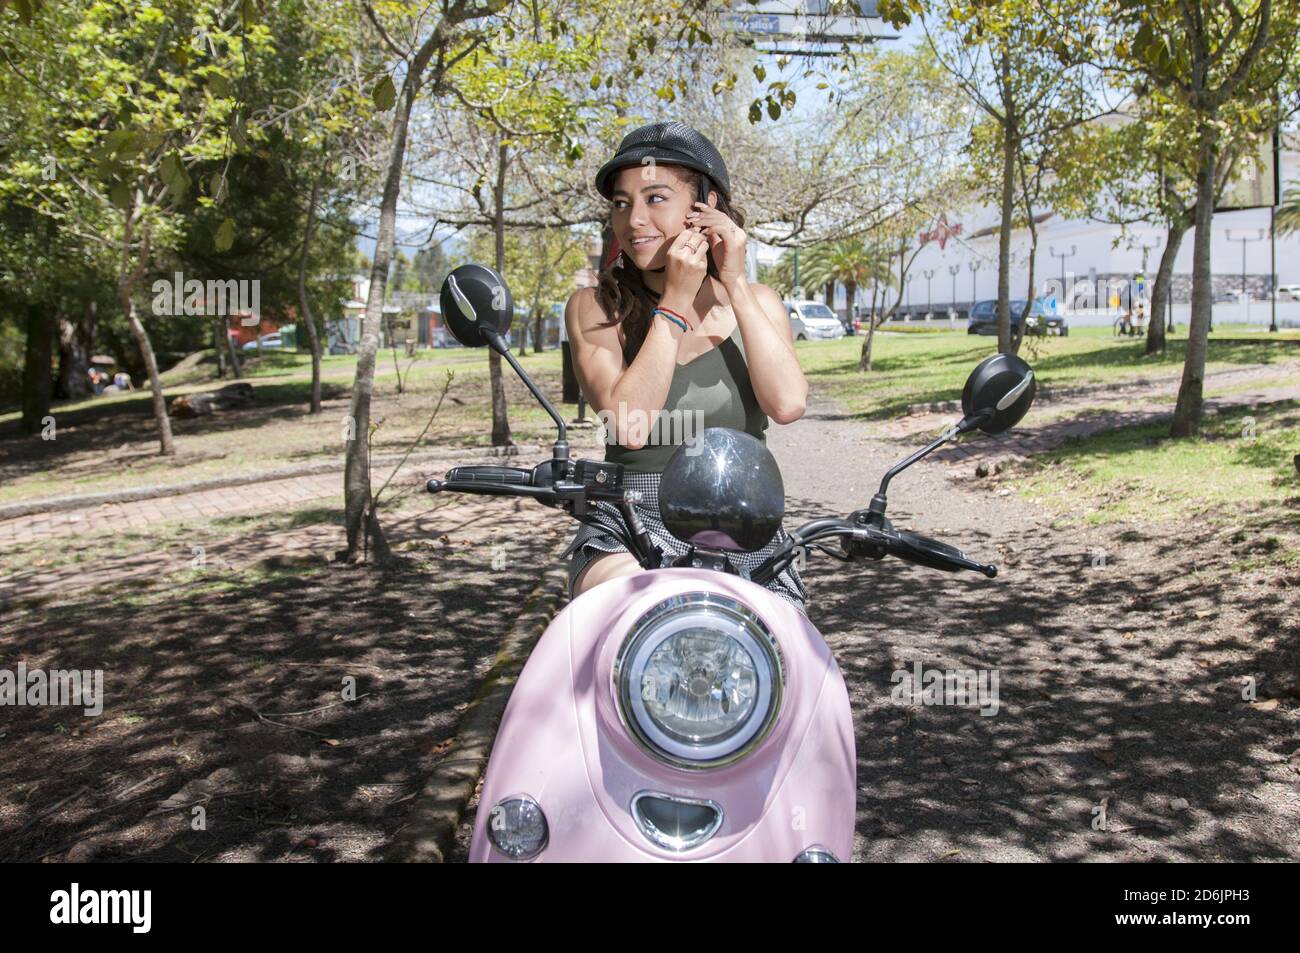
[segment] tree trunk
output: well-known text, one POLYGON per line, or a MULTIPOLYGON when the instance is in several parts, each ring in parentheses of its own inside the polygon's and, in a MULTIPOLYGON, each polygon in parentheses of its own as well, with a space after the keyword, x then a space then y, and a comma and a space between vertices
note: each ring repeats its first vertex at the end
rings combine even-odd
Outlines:
POLYGON ((1172 438, 1193 436, 1198 433, 1201 419, 1205 368, 1208 345, 1208 330, 1212 316, 1212 277, 1211 248, 1218 146, 1216 133, 1207 125, 1202 127, 1197 180, 1197 202, 1194 215, 1194 239, 1191 314, 1183 372, 1170 432, 1172 438))
POLYGON ((826 306, 834 311, 834 297, 836 282, 834 279, 828 279, 825 286, 824 295, 826 306))
POLYGON ((1150 355, 1164 352, 1166 348, 1166 326, 1167 314, 1172 293, 1172 282, 1174 262, 1179 250, 1188 225, 1186 216, 1180 216, 1169 225, 1165 245, 1152 289, 1151 304, 1151 313, 1149 317, 1145 354, 1150 355))
POLYGON ((1001 196, 1001 226, 999 238, 998 265, 997 322, 998 349, 1000 353, 1014 353, 1011 340, 1010 315, 1010 248, 1013 222, 1016 145, 1013 128, 1008 124, 1003 126, 1003 176, 1001 196))
POLYGON ((859 371, 871 372, 872 368, 872 349, 875 329, 877 323, 873 314, 869 319, 868 324, 868 329, 861 353, 859 364, 859 371))
POLYGON ((419 69, 413 64, 404 81, 392 125, 392 135, 370 282, 357 356, 356 370, 347 423, 349 429, 345 459, 345 514, 346 548, 339 556, 350 563, 360 560, 367 549, 367 538, 374 539, 376 554, 381 557, 387 548, 377 514, 370 513, 372 497, 369 461, 371 399, 387 278, 395 240, 395 225, 409 121, 419 86, 419 69))
POLYGON ((854 315, 854 307, 857 291, 857 282, 851 280, 845 283, 846 293, 846 316, 849 322, 848 326, 852 329, 852 323, 854 315))
POLYGON ((238 351, 235 345, 234 340, 229 332, 228 321, 228 317, 222 316, 222 331, 232 367, 233 375, 236 379, 242 379, 242 371, 238 355, 238 351))
POLYGON ((305 326, 312 357, 312 377, 309 404, 309 413, 313 415, 321 414, 321 348, 314 317, 311 311, 306 283, 306 273, 309 258, 311 241, 320 189, 320 182, 318 177, 313 182, 304 234, 303 245, 298 274, 298 286, 300 317, 300 322, 305 326))
POLYGON ((534 353, 543 353, 543 330, 544 312, 538 309, 534 319, 534 338, 533 345, 534 353))
POLYGON ((130 283, 124 281, 119 283, 118 293, 119 305, 127 317, 129 326, 138 346, 148 376, 152 397, 152 406, 159 433, 161 455, 173 455, 175 451, 172 432, 155 355, 146 331, 136 311, 130 283))
POLYGON ((47 306, 39 301, 27 304, 26 327, 26 340, 23 375, 22 428, 25 433, 36 434, 42 430, 45 418, 49 415, 52 396, 52 383, 51 366, 54 329, 47 306))
POLYGON ((213 337, 213 348, 216 359, 218 378, 225 380, 228 360, 226 350, 226 345, 223 339, 223 335, 228 336, 225 315, 216 315, 213 319, 212 329, 213 337))
POLYGON ((97 316, 97 302, 92 300, 85 303, 80 319, 74 322, 65 318, 60 321, 60 379, 62 392, 70 399, 85 398, 91 391, 88 376, 90 359, 93 354, 97 316))
MULTIPOLYGON (((508 418, 508 411, 501 369, 501 356, 494 350, 488 350, 493 420, 492 431, 492 447, 503 447, 513 445, 508 418)), ((500 142, 498 149, 497 179, 494 185, 494 215, 495 265, 497 272, 504 277, 504 188, 508 157, 508 146, 500 142)))

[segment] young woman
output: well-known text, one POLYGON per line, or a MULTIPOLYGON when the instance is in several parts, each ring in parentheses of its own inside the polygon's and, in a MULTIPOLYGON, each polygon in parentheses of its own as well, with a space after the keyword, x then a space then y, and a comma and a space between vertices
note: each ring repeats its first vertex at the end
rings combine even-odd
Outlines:
MULTIPOLYGON (((785 425, 803 416, 808 386, 795 354, 789 318, 778 294, 746 279, 744 217, 731 206, 729 177, 719 151, 701 134, 682 123, 656 123, 631 132, 596 176, 596 189, 611 202, 611 226, 619 252, 594 289, 581 289, 568 300, 565 318, 577 376, 588 403, 607 425, 606 460, 623 463, 626 486, 644 493, 637 510, 655 542, 666 553, 681 554, 686 547, 668 533, 659 515, 657 490, 662 470, 678 445, 706 427, 731 427, 763 440, 769 418, 785 425)), ((618 540, 594 527, 581 526, 565 554, 572 557, 569 586, 574 597, 605 580, 642 570, 618 540)), ((767 586, 802 608, 807 592, 793 567, 767 586)), ((747 569, 755 567, 787 536, 782 530, 763 551, 732 556, 747 569)), ((613 507, 604 504, 598 519, 619 526, 613 507)))

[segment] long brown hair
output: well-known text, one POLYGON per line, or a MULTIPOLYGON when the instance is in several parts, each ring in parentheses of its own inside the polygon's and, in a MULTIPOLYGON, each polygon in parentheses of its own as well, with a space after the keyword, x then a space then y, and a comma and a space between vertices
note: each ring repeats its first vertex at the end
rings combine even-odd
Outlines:
MULTIPOLYGON (((597 280, 596 300, 611 324, 621 324, 623 332, 623 356, 625 365, 630 367, 647 335, 651 318, 661 295, 646 286, 642 272, 627 257, 620 255, 614 264, 599 273, 597 280)), ((717 197, 717 208, 743 229, 745 218, 743 212, 732 205, 710 181, 710 187, 717 197)), ((680 166, 672 166, 682 181, 688 184, 692 195, 698 195, 702 173, 680 166)), ((716 279, 719 274, 710 248, 707 252, 707 274, 716 279)))

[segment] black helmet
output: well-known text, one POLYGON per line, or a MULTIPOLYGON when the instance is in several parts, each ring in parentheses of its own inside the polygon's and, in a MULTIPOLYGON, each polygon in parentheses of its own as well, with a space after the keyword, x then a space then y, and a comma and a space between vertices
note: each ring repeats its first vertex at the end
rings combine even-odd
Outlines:
POLYGON ((595 177, 595 185, 598 192, 607 199, 612 195, 614 174, 623 168, 641 165, 645 158, 651 157, 657 162, 682 166, 705 174, 711 181, 715 189, 730 201, 730 184, 726 166, 717 148, 703 135, 696 130, 680 122, 666 122, 642 126, 624 137, 615 156, 602 166, 595 177))

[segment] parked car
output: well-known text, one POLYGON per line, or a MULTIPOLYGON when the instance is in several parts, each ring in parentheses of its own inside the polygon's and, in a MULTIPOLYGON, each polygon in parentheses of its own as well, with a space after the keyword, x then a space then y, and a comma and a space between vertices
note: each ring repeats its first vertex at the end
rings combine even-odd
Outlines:
POLYGON ((258 350, 260 340, 260 348, 264 350, 275 349, 282 349, 286 346, 283 341, 280 332, 276 331, 261 336, 259 340, 250 341, 245 343, 242 349, 246 351, 258 350))
MULTIPOLYGON (((1067 337, 1069 332, 1068 323, 1064 315, 1048 312, 1042 298, 1034 300, 1027 319, 1026 333, 1040 335, 1052 333, 1067 337)), ((976 303, 971 309, 968 327, 968 334, 997 335, 997 300, 984 300, 976 303)), ((1025 306, 1025 299, 1014 299, 1009 302, 1011 326, 1014 331, 1018 325, 1025 306)))
POLYGON ((784 302, 792 323, 792 331, 796 340, 813 340, 836 339, 846 336, 844 326, 829 307, 819 302, 805 300, 784 302))
POLYGON ((1300 284, 1280 284, 1277 290, 1277 297, 1282 300, 1300 300, 1300 284))

